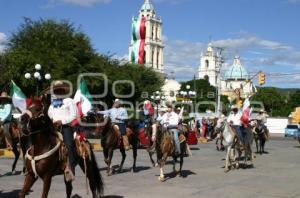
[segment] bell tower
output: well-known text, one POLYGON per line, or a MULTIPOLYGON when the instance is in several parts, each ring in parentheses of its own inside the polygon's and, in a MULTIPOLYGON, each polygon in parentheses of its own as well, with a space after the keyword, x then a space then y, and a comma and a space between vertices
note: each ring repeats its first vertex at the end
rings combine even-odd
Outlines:
POLYGON ((162 40, 162 20, 158 17, 157 17, 153 6, 150 0, 145 0, 145 1, 141 8, 139 12, 139 17, 132 17, 132 25, 131 42, 129 48, 129 59, 131 63, 144 65, 144 66, 153 68, 156 71, 163 73, 164 71, 163 56, 163 52, 164 46, 162 40))
POLYGON ((219 67, 217 57, 218 59, 216 52, 215 54, 214 49, 211 42, 210 44, 209 42, 207 49, 205 53, 201 53, 201 56, 199 70, 199 79, 204 79, 208 78, 209 83, 213 86, 216 87, 218 82, 217 76, 218 76, 217 74, 219 70, 219 67))

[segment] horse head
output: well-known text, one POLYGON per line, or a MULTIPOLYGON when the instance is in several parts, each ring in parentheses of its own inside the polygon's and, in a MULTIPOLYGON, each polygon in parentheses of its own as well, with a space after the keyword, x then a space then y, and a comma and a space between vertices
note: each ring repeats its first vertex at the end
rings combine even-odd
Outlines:
POLYGON ((46 112, 47 111, 44 107, 42 100, 37 99, 36 98, 28 108, 27 113, 22 116, 24 122, 28 121, 28 129, 29 130, 31 135, 35 133, 41 132, 42 128, 44 130, 53 127, 52 121, 51 120, 48 116, 46 112), (28 120, 28 116, 29 116, 29 120, 28 120))

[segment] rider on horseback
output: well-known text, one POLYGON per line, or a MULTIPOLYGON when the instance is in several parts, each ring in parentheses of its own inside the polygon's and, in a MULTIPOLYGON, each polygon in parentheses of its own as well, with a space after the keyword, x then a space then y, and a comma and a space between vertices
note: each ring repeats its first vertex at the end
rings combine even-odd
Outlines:
POLYGON ((115 99, 113 106, 114 107, 110 109, 105 111, 99 111, 98 113, 106 115, 110 117, 113 124, 114 125, 118 126, 118 129, 121 134, 121 138, 123 141, 124 146, 125 150, 129 150, 130 148, 128 138, 126 134, 126 124, 125 122, 128 118, 127 110, 125 108, 121 107, 121 103, 119 99, 115 99))
POLYGON ((257 126, 258 126, 260 131, 266 131, 267 135, 266 133, 267 137, 269 136, 267 128, 265 124, 266 124, 268 115, 266 113, 266 111, 262 110, 264 109, 261 109, 258 114, 255 118, 256 121, 257 119, 257 126))
POLYGON ((232 111, 228 117, 227 122, 229 122, 233 128, 234 128, 239 140, 242 142, 240 143, 244 143, 244 139, 245 135, 244 128, 241 122, 242 113, 238 108, 237 106, 233 105, 231 108, 232 111))
POLYGON ((10 133, 10 129, 12 118, 12 107, 11 100, 8 96, 6 92, 2 92, 0 98, 0 127, 3 127, 4 134, 5 138, 6 144, 8 148, 12 148, 12 139, 10 133))
POLYGON ((179 133, 178 126, 180 119, 179 115, 174 112, 173 109, 172 105, 167 105, 167 111, 162 117, 162 121, 160 122, 168 128, 166 129, 168 129, 172 132, 175 143, 176 150, 176 154, 180 154, 180 150, 179 133))
POLYGON ((53 93, 54 93, 51 98, 51 104, 48 110, 48 114, 49 116, 52 120, 57 129, 61 129, 61 132, 63 136, 63 140, 68 150, 69 158, 69 164, 73 174, 75 173, 76 159, 76 154, 74 138, 73 134, 74 132, 73 128, 71 125, 73 120, 76 119, 77 115, 77 111, 76 106, 72 98, 67 98, 67 95, 70 87, 64 83, 60 81, 56 81, 53 85, 53 93))

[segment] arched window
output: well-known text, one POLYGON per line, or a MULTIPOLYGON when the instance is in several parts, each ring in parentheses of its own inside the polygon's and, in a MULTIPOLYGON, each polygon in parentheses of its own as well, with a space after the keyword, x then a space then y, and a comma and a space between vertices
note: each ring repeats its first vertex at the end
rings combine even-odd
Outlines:
POLYGON ((209 61, 207 60, 205 60, 205 68, 208 69, 209 65, 209 61))
POLYGON ((146 63, 146 51, 144 50, 143 64, 144 63, 146 63))
POLYGON ((207 75, 205 75, 204 78, 206 81, 209 81, 209 76, 207 75))

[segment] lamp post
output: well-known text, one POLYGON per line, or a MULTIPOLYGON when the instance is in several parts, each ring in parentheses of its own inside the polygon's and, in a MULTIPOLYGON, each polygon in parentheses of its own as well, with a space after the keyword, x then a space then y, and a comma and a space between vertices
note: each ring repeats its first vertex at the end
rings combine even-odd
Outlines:
MULTIPOLYGON (((35 67, 35 72, 33 73, 33 77, 36 81, 36 96, 40 95, 39 94, 39 87, 42 82, 42 80, 50 80, 51 78, 51 74, 47 73, 44 76, 44 78, 42 77, 41 72, 41 68, 42 68, 40 64, 36 64, 35 67)), ((28 80, 31 79, 32 75, 29 73, 25 73, 24 77, 28 80)))

